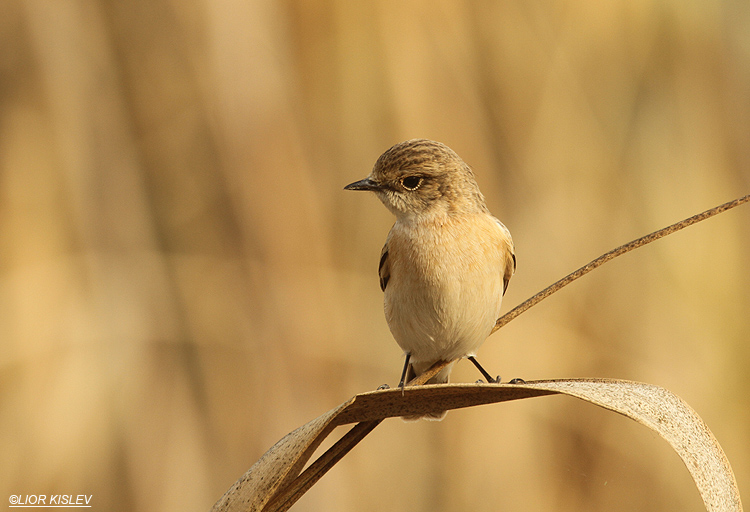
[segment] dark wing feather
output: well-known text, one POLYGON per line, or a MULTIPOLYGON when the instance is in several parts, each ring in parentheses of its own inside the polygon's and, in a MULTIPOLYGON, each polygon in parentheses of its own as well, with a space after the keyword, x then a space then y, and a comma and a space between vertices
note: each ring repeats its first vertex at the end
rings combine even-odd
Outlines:
POLYGON ((378 271, 380 280, 380 286, 382 291, 385 291, 387 285, 390 278, 390 267, 388 247, 387 242, 383 248, 381 254, 378 271))
POLYGON ((508 289, 509 282, 515 271, 516 267, 516 257, 513 251, 513 248, 511 244, 510 248, 512 260, 512 266, 510 261, 506 261, 506 266, 504 276, 504 281, 503 296, 508 289))
POLYGON ((503 296, 507 290, 510 280, 516 269, 516 258, 512 238, 508 229, 499 220, 495 219, 505 236, 504 242, 506 251, 505 266, 503 279, 504 281, 503 296))

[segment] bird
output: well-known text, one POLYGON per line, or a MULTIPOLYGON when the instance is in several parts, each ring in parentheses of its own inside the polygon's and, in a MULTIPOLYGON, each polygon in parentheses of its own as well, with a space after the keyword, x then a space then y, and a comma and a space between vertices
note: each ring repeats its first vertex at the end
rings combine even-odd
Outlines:
MULTIPOLYGON (((447 383, 455 360, 467 357, 489 382, 496 382, 475 358, 477 351, 492 331, 499 316, 503 297, 516 268, 515 250, 510 232, 504 224, 490 213, 471 168, 446 144, 426 139, 412 139, 393 145, 379 157, 368 177, 345 186, 345 190, 372 191, 396 217, 381 253, 378 270, 381 288, 384 293, 384 312, 391 334, 406 356, 399 385, 403 391, 404 384, 441 361, 454 361, 426 383, 447 383)), ((441 420, 447 411, 435 411, 422 417, 433 420, 441 420)))

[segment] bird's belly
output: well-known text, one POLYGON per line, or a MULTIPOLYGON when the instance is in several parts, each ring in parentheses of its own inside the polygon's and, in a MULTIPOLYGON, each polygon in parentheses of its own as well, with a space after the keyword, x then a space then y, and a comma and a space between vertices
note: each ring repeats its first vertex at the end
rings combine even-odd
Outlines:
POLYGON ((431 260, 430 268, 420 268, 420 260, 414 260, 401 266, 391 280, 385 293, 385 314, 393 336, 404 352, 410 353, 414 362, 426 362, 431 364, 439 360, 450 360, 474 354, 490 333, 499 315, 503 289, 502 264, 477 264, 473 262, 464 263, 446 258, 435 264, 435 259, 431 260))

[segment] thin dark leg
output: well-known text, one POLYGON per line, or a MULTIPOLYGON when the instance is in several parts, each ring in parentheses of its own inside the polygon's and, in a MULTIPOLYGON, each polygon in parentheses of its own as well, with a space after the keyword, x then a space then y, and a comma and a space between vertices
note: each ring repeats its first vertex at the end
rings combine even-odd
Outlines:
POLYGON ((411 354, 410 353, 406 353, 405 361, 400 380, 399 387, 403 390, 405 383, 405 379, 411 356, 411 354))
POLYGON ((468 358, 476 367, 482 374, 489 383, 499 383, 500 381, 499 375, 496 379, 491 377, 490 375, 480 364, 473 356, 469 356, 468 358))

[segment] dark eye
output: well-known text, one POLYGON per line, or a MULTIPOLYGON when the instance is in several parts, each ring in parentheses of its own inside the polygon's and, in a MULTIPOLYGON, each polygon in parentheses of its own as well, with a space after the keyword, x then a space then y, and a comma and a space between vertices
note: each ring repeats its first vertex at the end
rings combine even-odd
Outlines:
POLYGON ((409 176, 402 179, 401 183, 405 189, 410 190, 415 190, 422 184, 423 178, 419 176, 409 176))

